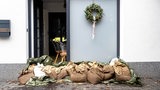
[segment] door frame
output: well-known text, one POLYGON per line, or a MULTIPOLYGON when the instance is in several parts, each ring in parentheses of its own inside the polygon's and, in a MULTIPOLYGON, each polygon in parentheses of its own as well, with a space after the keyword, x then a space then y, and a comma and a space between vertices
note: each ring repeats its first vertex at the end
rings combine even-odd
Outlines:
MULTIPOLYGON (((28 0, 28 31, 27 29, 28 33, 28 58, 34 57, 34 39, 32 38, 34 38, 33 34, 34 26, 34 18, 33 14, 34 16, 33 0, 28 0)), ((70 7, 69 6, 70 0, 66 0, 66 30, 67 34, 66 32, 67 36, 67 61, 71 60, 70 59, 70 22, 69 19, 70 21, 69 13, 70 9, 69 11, 70 7)))
POLYGON ((34 57, 33 56, 32 51, 33 53, 32 49, 33 51, 32 47, 33 49, 32 42, 32 30, 31 32, 32 28, 32 15, 33 13, 32 8, 33 10, 32 3, 33 3, 32 0, 28 0, 28 31, 27 29, 28 33, 28 58, 34 57))
POLYGON ((70 61, 70 0, 66 0, 66 26, 67 40, 67 61, 70 61))
MULTIPOLYGON (((32 1, 34 0, 28 0, 28 31, 27 29, 28 33, 28 57, 31 58, 29 57, 34 57, 34 55, 32 53, 34 52, 33 48, 34 49, 33 44, 32 37, 33 39, 32 33, 33 23, 32 19, 33 17, 32 13, 33 15, 33 10, 32 10, 33 8, 32 3, 33 5, 32 1)), ((67 61, 71 60, 70 59, 70 0, 66 0, 66 23, 67 39, 67 61)), ((117 57, 120 57, 120 0, 117 0, 117 57)))
POLYGON ((117 57, 120 58, 120 0, 117 0, 117 57))

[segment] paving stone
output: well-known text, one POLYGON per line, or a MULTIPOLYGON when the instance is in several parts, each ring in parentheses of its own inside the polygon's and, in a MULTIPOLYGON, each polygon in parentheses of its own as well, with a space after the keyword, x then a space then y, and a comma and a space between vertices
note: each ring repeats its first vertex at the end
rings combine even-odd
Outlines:
POLYGON ((147 78, 143 78, 142 81, 143 86, 142 87, 134 86, 123 84, 106 84, 108 85, 102 84, 96 84, 96 85, 88 83, 56 83, 45 86, 40 86, 34 87, 30 86, 18 85, 18 82, 0 82, 0 90, 159 90, 160 88, 160 80, 158 79, 147 78))

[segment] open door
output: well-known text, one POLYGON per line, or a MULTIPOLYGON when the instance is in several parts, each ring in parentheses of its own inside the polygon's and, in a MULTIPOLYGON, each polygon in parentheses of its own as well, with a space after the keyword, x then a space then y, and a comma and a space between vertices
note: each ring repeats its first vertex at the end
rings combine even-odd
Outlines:
POLYGON ((69 49, 70 51, 69 42, 69 20, 68 22, 69 13, 67 13, 69 9, 66 4, 70 1, 68 0, 28 0, 28 7, 29 11, 28 14, 29 20, 28 24, 29 42, 29 57, 38 57, 44 54, 51 56, 53 59, 55 58, 57 54, 54 48, 54 45, 50 42, 54 39, 60 38, 60 42, 65 43, 66 46, 67 56, 67 60, 69 60, 69 49), (47 38, 48 36, 48 40, 47 38), (65 42, 64 41, 65 38, 65 42))

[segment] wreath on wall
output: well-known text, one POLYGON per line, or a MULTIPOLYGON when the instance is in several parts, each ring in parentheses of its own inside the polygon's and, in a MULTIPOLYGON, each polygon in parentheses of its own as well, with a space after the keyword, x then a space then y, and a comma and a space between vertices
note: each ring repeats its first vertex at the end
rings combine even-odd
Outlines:
POLYGON ((85 12, 86 19, 91 22, 92 22, 92 28, 93 26, 92 33, 92 39, 94 39, 95 35, 95 26, 96 22, 100 21, 102 19, 103 15, 103 9, 101 8, 102 7, 97 4, 94 3, 86 7, 85 12))

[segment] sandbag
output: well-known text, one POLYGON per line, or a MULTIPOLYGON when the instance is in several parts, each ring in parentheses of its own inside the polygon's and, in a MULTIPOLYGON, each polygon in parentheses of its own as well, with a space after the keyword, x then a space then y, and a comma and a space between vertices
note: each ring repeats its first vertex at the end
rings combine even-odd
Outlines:
POLYGON ((40 70, 42 71, 46 73, 46 74, 50 74, 51 73, 53 68, 56 68, 54 66, 48 65, 46 66, 45 66, 40 70))
POLYGON ((28 66, 27 72, 33 72, 36 65, 34 64, 30 65, 29 64, 29 68, 28 66))
POLYGON ((108 73, 104 73, 104 75, 103 80, 107 80, 111 79, 114 75, 115 74, 108 73))
POLYGON ((70 68, 67 68, 67 71, 69 75, 72 82, 86 82, 87 81, 87 77, 86 73, 88 72, 84 71, 86 70, 81 67, 82 66, 76 65, 74 64, 73 66, 73 64, 68 67, 70 68))
POLYGON ((67 65, 66 68, 68 70, 75 67, 77 65, 75 64, 74 63, 70 61, 67 65))
POLYGON ((87 64, 83 63, 82 63, 78 65, 75 65, 75 68, 76 72, 85 73, 87 73, 89 68, 89 66, 87 64))
POLYGON ((92 68, 87 72, 87 79, 90 83, 95 84, 96 84, 102 81, 104 76, 103 71, 102 73, 102 68, 97 67, 95 68, 96 67, 92 68))
POLYGON ((66 76, 68 76, 67 70, 64 68, 64 70, 63 68, 57 76, 57 79, 62 79, 66 76))
POLYGON ((51 71, 52 72, 47 74, 47 75, 52 78, 57 79, 57 74, 54 68, 52 68, 51 71))
POLYGON ((18 80, 20 84, 21 85, 25 85, 30 78, 33 77, 34 77, 34 73, 32 72, 30 72, 19 76, 18 79, 18 80))
POLYGON ((56 70, 56 67, 49 65, 48 65, 42 68, 43 73, 44 72, 50 77, 56 79, 57 79, 57 74, 55 70, 56 70))
POLYGON ((106 73, 114 73, 114 68, 113 67, 109 65, 105 65, 103 68, 103 72, 106 73))
POLYGON ((131 79, 131 74, 129 69, 127 65, 123 63, 118 60, 119 61, 116 61, 114 66, 113 67, 115 71, 115 77, 117 81, 127 81, 131 79))
POLYGON ((86 73, 78 73, 75 71, 71 71, 70 74, 70 78, 72 82, 86 82, 87 80, 87 78, 86 73))
POLYGON ((107 80, 111 79, 114 75, 114 68, 113 67, 109 65, 105 65, 103 68, 103 73, 104 75, 103 80, 107 80))

